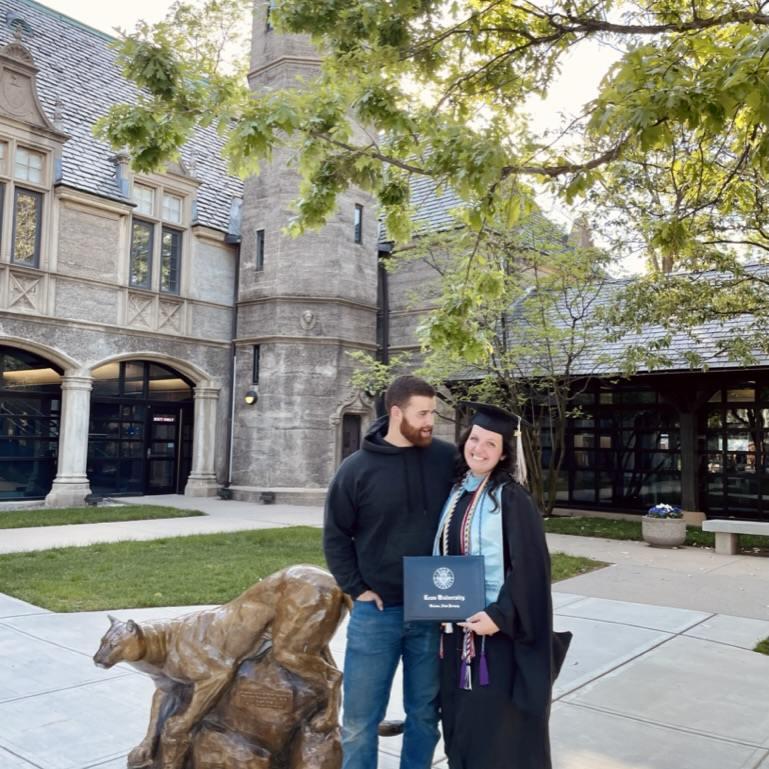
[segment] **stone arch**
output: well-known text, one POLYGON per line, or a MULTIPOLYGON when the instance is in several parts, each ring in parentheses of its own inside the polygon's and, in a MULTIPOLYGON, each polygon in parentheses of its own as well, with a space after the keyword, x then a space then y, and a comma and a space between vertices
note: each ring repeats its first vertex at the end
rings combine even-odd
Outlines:
POLYGON ((0 373, 0 418, 3 424, 3 445, 0 451, 0 499, 13 501, 42 498, 49 492, 57 474, 62 418, 62 399, 65 380, 62 374, 77 368, 77 362, 57 350, 19 337, 1 336, 0 348, 3 352, 3 369, 0 373), (41 379, 35 374, 44 374, 41 379))
POLYGON ((155 351, 138 350, 115 354, 102 359, 90 365, 89 374, 107 364, 127 361, 146 362, 160 364, 170 368, 186 377, 193 385, 194 409, 194 426, 192 452, 192 466, 184 493, 191 496, 212 496, 216 493, 217 481, 214 469, 217 428, 216 416, 221 387, 220 382, 210 377, 206 371, 194 364, 176 357, 155 351))
POLYGON ((347 391, 343 400, 339 401, 335 410, 329 419, 330 424, 335 430, 335 442, 334 467, 338 466, 342 459, 343 441, 342 431, 344 416, 349 414, 361 416, 361 434, 364 435, 373 421, 374 413, 374 400, 361 390, 347 391))
POLYGON ((93 372, 94 370, 110 363, 124 361, 147 361, 162 364, 170 367, 181 373, 193 382, 196 388, 201 387, 206 388, 218 386, 203 369, 187 361, 155 351, 125 352, 109 356, 89 365, 89 372, 93 372))
POLYGON ((4 345, 13 347, 33 353, 53 363, 64 371, 65 374, 74 374, 81 371, 82 368, 80 363, 68 355, 57 349, 25 338, 9 336, 0 336, 0 345, 4 345))

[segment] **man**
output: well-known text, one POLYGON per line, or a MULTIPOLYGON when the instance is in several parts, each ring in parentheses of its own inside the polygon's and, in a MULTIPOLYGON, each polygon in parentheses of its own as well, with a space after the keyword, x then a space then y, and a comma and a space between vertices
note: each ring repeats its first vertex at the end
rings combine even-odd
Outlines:
POLYGON ((403 622, 403 583, 402 558, 406 555, 430 555, 437 523, 452 482, 456 449, 450 444, 432 438, 435 409, 435 391, 427 382, 412 375, 395 379, 384 396, 387 415, 378 419, 366 436, 362 448, 343 462, 331 484, 325 505, 324 548, 329 567, 341 588, 355 599, 348 628, 344 670, 342 744, 344 769, 377 769, 378 727, 385 714, 395 669, 402 658, 405 720, 400 769, 429 769, 438 737, 438 625, 403 622))

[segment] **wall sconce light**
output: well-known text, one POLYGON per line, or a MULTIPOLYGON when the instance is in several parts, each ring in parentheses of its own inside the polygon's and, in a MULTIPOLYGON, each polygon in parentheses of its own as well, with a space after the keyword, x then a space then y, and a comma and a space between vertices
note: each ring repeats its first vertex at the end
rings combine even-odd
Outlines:
POLYGON ((254 405, 258 400, 259 393, 258 392, 258 388, 255 386, 250 386, 244 395, 244 400, 247 405, 254 405))

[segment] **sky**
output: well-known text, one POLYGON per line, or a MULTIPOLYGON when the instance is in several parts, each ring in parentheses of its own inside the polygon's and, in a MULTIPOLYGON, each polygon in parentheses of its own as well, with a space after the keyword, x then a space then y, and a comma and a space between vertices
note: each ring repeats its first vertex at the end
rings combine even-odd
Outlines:
MULTIPOLYGON (((561 111, 571 112, 576 110, 595 93, 601 77, 607 66, 607 51, 582 51, 578 54, 567 57, 560 78, 553 88, 547 101, 542 104, 531 104, 535 126, 539 128, 551 127, 556 112, 561 111)), ((139 19, 152 22, 161 20, 171 4, 172 0, 132 0, 128 2, 111 2, 107 0, 39 0, 45 5, 99 30, 112 34, 116 26, 130 31, 139 19)))
POLYGON ((116 2, 112 0, 38 0, 41 4, 65 14, 89 26, 110 34, 114 34, 114 28, 119 27, 129 30, 133 28, 137 20, 141 19, 152 22, 161 20, 171 4, 171 0, 130 0, 130 2, 116 2))

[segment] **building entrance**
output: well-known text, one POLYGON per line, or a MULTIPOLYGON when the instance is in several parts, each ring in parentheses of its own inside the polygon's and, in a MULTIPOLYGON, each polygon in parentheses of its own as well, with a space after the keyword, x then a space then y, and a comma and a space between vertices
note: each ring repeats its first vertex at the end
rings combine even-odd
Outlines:
POLYGON ((357 414, 344 414, 342 424, 342 460, 349 456, 360 448, 361 442, 361 416, 357 414))
POLYGON ((0 345, 0 500, 29 499, 43 498, 50 491, 57 467, 59 421, 61 401, 61 372, 47 360, 27 351, 0 345))
POLYGON ((94 371, 94 388, 91 407, 87 472, 93 493, 100 495, 114 495, 182 493, 191 469, 193 430, 192 384, 171 368, 155 363, 130 361, 106 365, 94 371))

